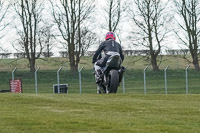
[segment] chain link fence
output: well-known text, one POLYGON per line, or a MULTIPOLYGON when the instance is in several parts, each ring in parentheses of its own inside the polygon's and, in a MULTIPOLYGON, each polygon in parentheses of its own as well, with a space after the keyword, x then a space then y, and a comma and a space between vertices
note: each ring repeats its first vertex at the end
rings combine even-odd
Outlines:
MULTIPOLYGON (((132 69, 127 69, 124 75, 124 83, 125 84, 121 83, 118 89, 118 93, 122 93, 149 94, 200 94, 200 72, 196 71, 192 68, 184 69, 167 69, 163 69, 157 72, 153 72, 152 70, 147 68, 145 71, 141 69, 136 70, 132 69)), ((92 69, 84 69, 84 67, 81 71, 77 72, 72 72, 68 70, 61 69, 59 72, 59 83, 58 80, 58 70, 37 70, 37 76, 35 75, 36 73, 32 73, 28 71, 16 70, 14 73, 14 79, 21 79, 22 83, 23 93, 53 93, 53 84, 68 84, 68 93, 75 94, 83 93, 88 94, 92 94, 96 93, 96 87, 95 80, 92 69)), ((0 73, 0 90, 10 90, 10 80, 12 80, 12 72, 5 71, 0 73)))

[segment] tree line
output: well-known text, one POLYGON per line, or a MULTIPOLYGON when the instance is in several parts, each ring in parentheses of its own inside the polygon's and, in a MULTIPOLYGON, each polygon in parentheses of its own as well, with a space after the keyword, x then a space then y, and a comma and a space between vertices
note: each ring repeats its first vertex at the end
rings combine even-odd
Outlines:
MULTIPOLYGON (((0 0, 0 30, 1 32, 13 22, 5 20, 10 13, 15 14, 14 20, 18 23, 14 26, 18 37, 14 43, 13 41, 13 47, 19 51, 24 52, 29 63, 30 71, 35 71, 35 63, 43 51, 50 51, 56 40, 59 41, 68 52, 69 56, 68 57, 70 64, 70 69, 73 71, 77 71, 80 59, 92 44, 98 43, 98 38, 97 34, 92 26, 95 21, 95 15, 99 13, 97 9, 97 0, 47 0, 43 1, 39 0, 12 0, 10 1, 0 0), (51 19, 47 19, 49 16, 51 19)), ((120 25, 123 25, 124 20, 130 21, 130 30, 127 39, 134 46, 142 46, 150 52, 145 53, 154 71, 159 71, 159 55, 169 37, 175 35, 177 39, 189 49, 192 59, 192 60, 185 58, 189 63, 193 63, 196 70, 200 70, 199 65, 199 52, 198 48, 200 43, 200 0, 175 0, 172 2, 161 0, 129 0, 125 1, 119 0, 106 0, 104 7, 101 8, 101 14, 104 18, 104 24, 99 27, 105 30, 115 32, 121 44, 121 29, 120 25)), ((3 34, 0 39, 4 37, 3 34)))

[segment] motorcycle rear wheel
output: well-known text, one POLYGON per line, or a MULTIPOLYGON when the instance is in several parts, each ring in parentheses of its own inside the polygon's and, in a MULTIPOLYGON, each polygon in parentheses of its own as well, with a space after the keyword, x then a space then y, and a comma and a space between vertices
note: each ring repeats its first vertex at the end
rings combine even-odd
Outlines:
POLYGON ((109 84, 108 89, 109 93, 117 93, 119 82, 119 76, 118 71, 114 70, 111 70, 109 73, 109 84))

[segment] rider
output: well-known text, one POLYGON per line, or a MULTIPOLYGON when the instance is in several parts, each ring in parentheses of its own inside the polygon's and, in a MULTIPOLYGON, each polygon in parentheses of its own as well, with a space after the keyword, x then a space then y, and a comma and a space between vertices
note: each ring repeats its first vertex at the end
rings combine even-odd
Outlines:
POLYGON ((106 34, 105 41, 101 43, 99 47, 96 51, 93 57, 92 64, 93 62, 96 74, 96 82, 98 83, 99 78, 101 75, 101 69, 106 66, 106 63, 109 57, 113 55, 117 55, 116 54, 120 55, 122 61, 122 63, 124 59, 124 55, 123 55, 121 46, 118 42, 114 41, 116 40, 115 34, 113 32, 109 32, 106 34), (102 58, 101 53, 103 50, 104 55, 102 58))

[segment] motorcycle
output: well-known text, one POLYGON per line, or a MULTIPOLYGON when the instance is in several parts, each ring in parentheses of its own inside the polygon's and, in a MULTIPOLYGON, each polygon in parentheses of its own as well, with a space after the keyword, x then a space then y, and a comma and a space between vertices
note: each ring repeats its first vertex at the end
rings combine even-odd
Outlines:
POLYGON ((125 72, 125 67, 121 66, 122 61, 121 60, 120 56, 117 54, 109 57, 104 68, 100 70, 100 74, 99 72, 95 72, 95 76, 97 76, 98 77, 97 82, 98 80, 97 87, 97 94, 106 93, 117 93, 118 87, 119 86, 121 81, 123 77, 123 73, 125 72))

